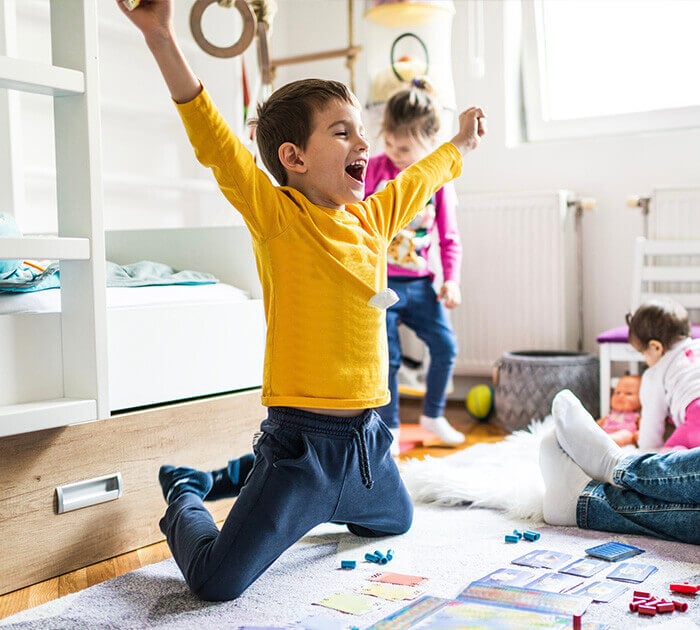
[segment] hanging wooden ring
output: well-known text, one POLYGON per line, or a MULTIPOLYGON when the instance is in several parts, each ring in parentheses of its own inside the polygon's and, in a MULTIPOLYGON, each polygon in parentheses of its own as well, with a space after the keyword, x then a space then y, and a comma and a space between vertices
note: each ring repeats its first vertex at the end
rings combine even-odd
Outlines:
POLYGON ((202 17, 205 10, 212 4, 219 0, 196 0, 191 10, 190 17, 190 28, 196 42, 204 51, 213 56, 221 58, 228 58, 240 55, 249 47, 255 35, 255 17, 246 0, 235 0, 235 7, 241 16, 243 24, 243 29, 238 41, 228 47, 215 46, 205 38, 202 29, 202 17))

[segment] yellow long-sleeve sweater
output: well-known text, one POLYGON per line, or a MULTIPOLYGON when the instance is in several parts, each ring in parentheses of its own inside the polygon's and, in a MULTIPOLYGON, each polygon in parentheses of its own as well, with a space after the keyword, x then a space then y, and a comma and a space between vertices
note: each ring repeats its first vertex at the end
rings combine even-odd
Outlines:
POLYGON ((276 186, 255 164, 252 156, 229 128, 204 89, 194 100, 177 106, 199 162, 212 169, 222 192, 243 217, 251 233, 258 272, 262 285, 267 327, 262 396, 263 405, 341 409, 359 409, 382 406, 389 401, 387 343, 384 311, 367 304, 371 297, 387 287, 386 250, 394 235, 424 206, 433 192, 461 173, 461 153, 449 142, 406 170, 382 192, 338 210, 315 205, 296 189, 276 186))

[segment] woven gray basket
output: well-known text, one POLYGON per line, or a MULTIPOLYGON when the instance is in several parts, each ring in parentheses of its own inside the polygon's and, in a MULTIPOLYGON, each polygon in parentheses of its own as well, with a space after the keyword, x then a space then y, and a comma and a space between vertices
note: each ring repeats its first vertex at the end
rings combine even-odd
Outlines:
POLYGON ((495 414, 491 422, 509 432, 527 428, 533 419, 540 420, 551 413, 551 404, 555 395, 562 389, 569 389, 575 394, 593 417, 597 419, 599 415, 599 360, 591 354, 571 352, 543 351, 520 351, 504 353, 495 365, 495 414))

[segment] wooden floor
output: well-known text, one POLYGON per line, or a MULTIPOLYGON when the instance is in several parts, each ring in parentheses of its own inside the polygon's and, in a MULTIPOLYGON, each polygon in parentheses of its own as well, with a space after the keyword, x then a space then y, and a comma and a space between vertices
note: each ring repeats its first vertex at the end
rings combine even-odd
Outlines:
MULTIPOLYGON (((24 610, 81 590, 117 576, 170 557, 170 551, 164 541, 116 557, 4 595, 0 597, 0 619, 24 610)), ((448 455, 479 442, 494 442, 503 439, 503 433, 497 428, 486 422, 479 422, 472 420, 461 403, 450 402, 445 414, 455 428, 463 432, 468 438, 459 448, 429 447, 419 447, 401 455, 402 459, 421 457, 428 455, 437 457, 448 455)), ((416 399, 403 399, 401 405, 402 422, 416 422, 420 414, 420 401, 416 399)))

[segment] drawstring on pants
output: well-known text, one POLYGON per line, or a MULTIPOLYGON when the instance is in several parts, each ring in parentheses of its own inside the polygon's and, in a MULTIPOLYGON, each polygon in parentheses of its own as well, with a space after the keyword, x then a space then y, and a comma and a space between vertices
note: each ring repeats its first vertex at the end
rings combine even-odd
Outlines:
POLYGON ((353 427, 352 429, 354 436, 353 438, 358 445, 359 453, 359 466, 362 483, 367 489, 371 489, 373 486, 373 481, 371 477, 371 473, 368 454, 365 439, 364 426, 359 430, 353 427))

